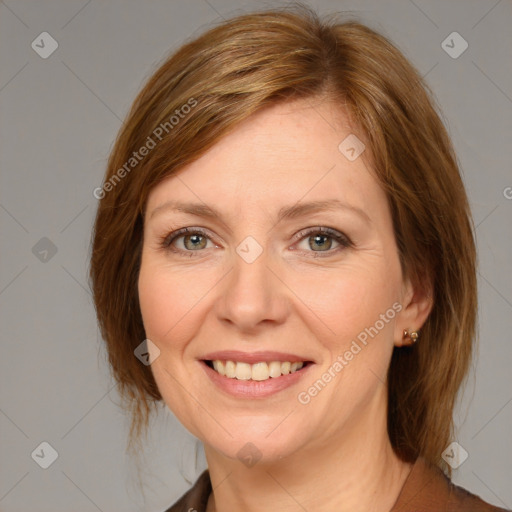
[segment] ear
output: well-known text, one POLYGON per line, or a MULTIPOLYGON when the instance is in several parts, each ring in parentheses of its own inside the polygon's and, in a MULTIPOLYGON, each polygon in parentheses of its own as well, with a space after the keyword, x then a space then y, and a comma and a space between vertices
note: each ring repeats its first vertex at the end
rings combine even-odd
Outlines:
POLYGON ((407 278, 403 283, 401 301, 402 309, 396 317, 394 337, 394 342, 395 346, 403 346, 412 344, 411 339, 404 339, 404 330, 413 331, 419 331, 427 319, 432 309, 433 303, 432 284, 426 279, 415 285, 407 278))

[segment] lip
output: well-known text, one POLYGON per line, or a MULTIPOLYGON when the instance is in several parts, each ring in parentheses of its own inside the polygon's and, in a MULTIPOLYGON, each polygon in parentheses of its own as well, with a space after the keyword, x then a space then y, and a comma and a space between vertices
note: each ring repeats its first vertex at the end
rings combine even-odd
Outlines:
POLYGON ((199 359, 212 361, 214 360, 242 362, 253 364, 260 362, 270 362, 274 361, 287 362, 314 362, 307 358, 305 358, 295 354, 271 351, 261 351, 250 353, 233 350, 229 350, 225 351, 218 351, 207 354, 199 359))
MULTIPOLYGON (((198 362, 207 376, 218 389, 232 397, 238 398, 255 399, 259 399, 268 397, 286 389, 298 383, 310 369, 314 364, 310 362, 301 369, 295 372, 275 378, 270 378, 263 381, 241 380, 234 378, 229 378, 221 375, 206 364, 205 359, 198 362)), ((262 361, 259 358, 256 362, 262 361)), ((272 359, 275 361, 280 359, 272 359)))

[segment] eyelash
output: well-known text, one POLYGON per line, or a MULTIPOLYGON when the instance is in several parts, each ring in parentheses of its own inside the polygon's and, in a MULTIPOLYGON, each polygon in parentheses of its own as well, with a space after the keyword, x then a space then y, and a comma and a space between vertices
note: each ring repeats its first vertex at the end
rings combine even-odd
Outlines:
MULTIPOLYGON (((297 250, 301 252, 313 253, 315 258, 331 256, 353 245, 352 241, 345 235, 329 227, 317 227, 301 230, 295 237, 299 243, 308 236, 319 234, 333 239, 341 245, 333 250, 323 251, 312 251, 297 250)), ((170 233, 160 238, 160 245, 162 249, 169 250, 179 255, 187 257, 195 257, 195 253, 199 253, 203 250, 191 251, 185 251, 181 249, 177 249, 172 245, 174 241, 184 235, 199 235, 211 240, 205 229, 193 227, 186 227, 170 233)))

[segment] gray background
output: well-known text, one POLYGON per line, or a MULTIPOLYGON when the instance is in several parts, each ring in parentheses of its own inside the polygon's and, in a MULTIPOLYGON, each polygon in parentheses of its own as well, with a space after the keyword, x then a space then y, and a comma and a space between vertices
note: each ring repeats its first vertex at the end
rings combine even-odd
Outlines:
MULTIPOLYGON (((109 373, 97 328, 87 279, 90 233, 97 202, 91 191, 101 184, 108 153, 125 114, 141 85, 164 57, 187 39, 197 36, 212 23, 253 8, 273 6, 278 2, 215 0, 172 1, 64 0, 42 1, 0 0, 0 53, 1 165, 0 216, 2 238, 0 284, 2 354, 0 360, 0 511, 162 511, 177 499, 204 468, 204 454, 199 450, 197 466, 193 463, 196 442, 164 406, 153 426, 146 450, 145 499, 135 485, 135 467, 124 452, 128 422, 119 409, 117 392, 109 373), (45 440, 58 452, 58 457, 48 469, 42 469, 30 455, 45 440), (46 30, 60 45, 50 57, 42 59, 30 44, 46 30)), ((512 305, 511 238, 512 188, 512 4, 510 0, 468 1, 414 0, 378 1, 311 1, 321 12, 348 10, 361 21, 389 36, 426 77, 440 104, 462 166, 477 229, 479 254, 480 334, 479 357, 455 416, 460 429, 456 438, 470 456, 454 473, 454 481, 494 504, 512 508, 512 449, 511 445, 512 405, 511 360, 512 305), (455 60, 445 52, 440 43, 455 30, 470 44, 467 50, 455 60)))

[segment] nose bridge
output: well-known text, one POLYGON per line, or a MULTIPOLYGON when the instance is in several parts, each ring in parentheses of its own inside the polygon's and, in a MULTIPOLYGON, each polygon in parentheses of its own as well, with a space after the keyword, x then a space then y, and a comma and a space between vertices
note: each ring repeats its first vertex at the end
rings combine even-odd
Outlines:
POLYGON ((273 264, 269 253, 255 238, 248 236, 236 248, 236 252, 233 253, 233 268, 226 282, 218 311, 219 317, 229 321, 242 329, 248 330, 253 329, 263 321, 273 321, 279 323, 283 321, 286 315, 287 307, 287 301, 282 284, 275 274, 276 270, 272 268, 273 264))

